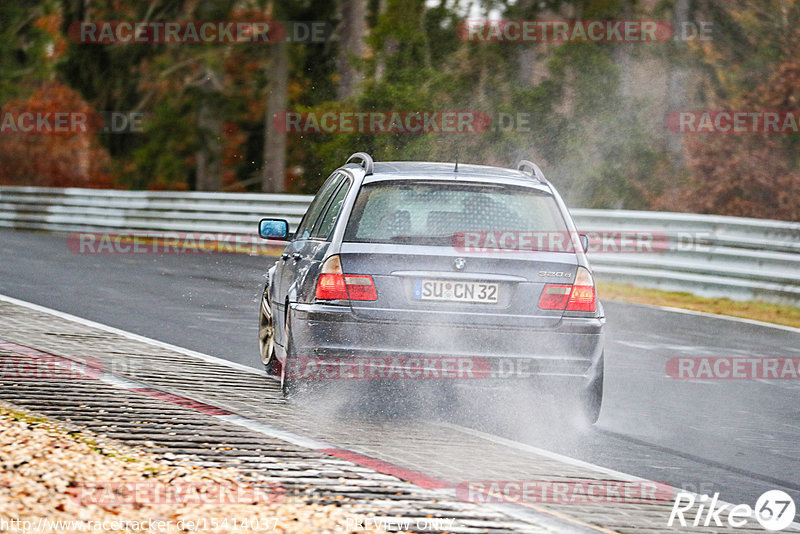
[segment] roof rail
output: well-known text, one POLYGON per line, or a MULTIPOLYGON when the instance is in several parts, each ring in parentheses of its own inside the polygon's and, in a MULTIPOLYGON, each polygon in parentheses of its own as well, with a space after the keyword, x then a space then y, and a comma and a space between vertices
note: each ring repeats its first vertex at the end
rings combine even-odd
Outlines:
POLYGON ((351 155, 347 160, 345 164, 349 164, 355 159, 360 159, 362 163, 361 164, 365 171, 365 175, 369 175, 373 174, 374 166, 374 162, 372 158, 368 153, 364 152, 356 152, 351 155))
POLYGON ((518 171, 525 173, 525 169, 530 169, 529 175, 533 178, 535 178, 542 183, 546 183, 547 180, 538 165, 528 160, 520 160, 516 167, 518 171))

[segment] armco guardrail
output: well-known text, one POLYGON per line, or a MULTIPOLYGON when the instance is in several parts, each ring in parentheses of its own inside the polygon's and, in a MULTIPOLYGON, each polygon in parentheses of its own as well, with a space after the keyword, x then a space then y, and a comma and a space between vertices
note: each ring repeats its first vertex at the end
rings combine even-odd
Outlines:
POLYGON ((192 192, 101 190, 97 189, 16 187, 0 187, 0 227, 53 231, 140 231, 215 232, 237 234, 253 234, 261 217, 285 217, 294 227, 298 224, 312 197, 300 195, 282 195, 192 192))
POLYGON ((658 253, 622 253, 606 252, 589 254, 593 268, 601 279, 673 291, 684 291, 704 296, 725 297, 742 300, 753 299, 796 305, 800 305, 800 223, 721 216, 658 212, 590 210, 573 210, 573 215, 580 231, 612 234, 616 231, 666 236, 669 243, 668 249, 658 253))
MULTIPOLYGON (((656 253, 589 252, 593 267, 600 279, 671 290, 686 291, 705 296, 724 296, 739 299, 756 299, 800 305, 800 223, 703 215, 656 212, 589 210, 572 210, 580 232, 616 233, 647 233, 668 237, 669 249, 656 253)), ((293 227, 297 225, 311 198, 307 196, 228 193, 136 191, 18 187, 0 187, 0 227, 63 232, 90 231, 136 232, 141 231, 208 232, 253 235, 260 217, 285 217, 293 227)))

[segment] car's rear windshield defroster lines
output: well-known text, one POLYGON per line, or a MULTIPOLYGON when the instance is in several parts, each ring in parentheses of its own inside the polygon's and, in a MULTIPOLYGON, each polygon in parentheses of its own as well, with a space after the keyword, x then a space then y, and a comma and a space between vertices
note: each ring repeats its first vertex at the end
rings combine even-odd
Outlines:
POLYGON ((366 243, 393 243, 423 245, 451 245, 454 237, 465 232, 544 232, 565 233, 567 228, 552 196, 531 189, 485 184, 458 184, 450 182, 402 182, 388 181, 367 184, 360 191, 345 232, 344 241, 366 243))

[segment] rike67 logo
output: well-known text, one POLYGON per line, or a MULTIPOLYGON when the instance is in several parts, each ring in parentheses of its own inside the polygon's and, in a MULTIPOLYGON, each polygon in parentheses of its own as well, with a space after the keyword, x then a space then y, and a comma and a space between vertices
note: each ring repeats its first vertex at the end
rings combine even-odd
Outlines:
POLYGON ((713 498, 706 495, 698 496, 692 493, 680 492, 675 496, 675 501, 667 525, 671 527, 676 519, 682 528, 690 525, 696 527, 718 527, 729 526, 735 528, 747 527, 748 520, 754 517, 762 527, 769 531, 779 531, 785 529, 791 525, 796 513, 796 506, 791 496, 780 490, 770 490, 761 495, 757 500, 754 509, 746 504, 733 505, 719 501, 719 493, 714 493, 713 498), (686 516, 695 515, 690 524, 686 516))

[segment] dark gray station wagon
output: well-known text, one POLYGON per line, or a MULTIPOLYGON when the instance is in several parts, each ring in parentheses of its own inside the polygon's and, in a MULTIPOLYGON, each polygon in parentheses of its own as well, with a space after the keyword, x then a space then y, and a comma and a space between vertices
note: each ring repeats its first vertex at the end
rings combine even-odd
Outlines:
POLYGON ((574 402, 591 423, 598 418, 603 391, 603 328, 605 319, 585 253, 586 237, 579 236, 562 198, 536 165, 523 159, 515 169, 463 164, 420 162, 376 162, 366 153, 355 153, 323 183, 293 235, 284 219, 262 219, 258 228, 261 238, 287 240, 281 257, 269 271, 260 309, 259 334, 262 361, 267 371, 279 377, 286 393, 307 380, 335 378, 387 382, 402 378, 466 383, 468 387, 552 387, 574 402))

